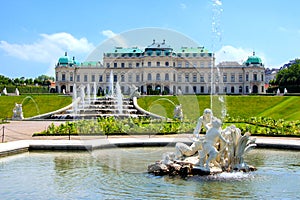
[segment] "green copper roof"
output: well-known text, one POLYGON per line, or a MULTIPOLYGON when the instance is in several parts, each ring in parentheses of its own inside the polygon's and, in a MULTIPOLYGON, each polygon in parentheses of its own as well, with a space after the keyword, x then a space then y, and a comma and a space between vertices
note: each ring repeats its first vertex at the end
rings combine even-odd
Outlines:
POLYGON ((143 53, 143 51, 137 47, 127 48, 119 47, 115 47, 113 51, 111 52, 107 52, 110 53, 143 53))
POLYGON ((187 47, 182 47, 176 52, 181 53, 208 53, 208 50, 203 47, 196 47, 198 48, 190 47, 191 48, 187 47))
POLYGON ((248 65, 253 64, 262 64, 262 62, 261 58, 260 58, 256 56, 255 57, 255 52, 253 52, 253 56, 249 56, 247 60, 246 60, 244 64, 248 65))
POLYGON ((80 65, 80 63, 74 59, 76 58, 74 56, 73 59, 72 59, 67 56, 67 52, 65 52, 65 55, 59 58, 58 61, 58 65, 64 65, 62 66, 71 65, 69 66, 76 65, 80 65))

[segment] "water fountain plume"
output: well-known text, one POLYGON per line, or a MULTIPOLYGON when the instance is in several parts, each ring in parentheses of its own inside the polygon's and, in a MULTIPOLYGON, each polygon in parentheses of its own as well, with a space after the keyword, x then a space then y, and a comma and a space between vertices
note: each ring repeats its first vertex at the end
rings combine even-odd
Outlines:
POLYGON ((121 92, 121 89, 118 81, 116 84, 116 96, 117 104, 118 112, 119 114, 123 114, 123 96, 121 92))
POLYGON ((74 116, 76 116, 78 107, 77 96, 77 88, 75 83, 74 82, 73 89, 73 97, 72 95, 73 99, 73 110, 74 116))
POLYGON ((88 106, 92 105, 91 104, 91 97, 90 96, 91 92, 90 88, 90 84, 87 84, 87 92, 86 97, 87 95, 88 106))
POLYGON ((114 84, 113 75, 113 70, 110 71, 110 76, 109 80, 110 84, 109 87, 109 94, 112 96, 114 96, 114 87, 113 82, 114 84))
MULTIPOLYGON (((213 111, 215 116, 223 120, 226 116, 227 113, 226 108, 226 91, 224 85, 221 81, 222 76, 219 67, 214 65, 215 53, 213 53, 212 60, 211 70, 210 75, 211 73, 210 92, 211 100, 210 104, 211 108, 213 111), (224 92, 219 92, 223 90, 225 90, 224 92)), ((221 32, 221 15, 223 10, 222 5, 222 1, 220 0, 212 0, 212 10, 213 14, 212 21, 212 52, 214 52, 216 48, 216 46, 220 46, 222 37, 221 32)))
POLYGON ((95 102, 97 98, 97 89, 96 82, 94 82, 93 85, 93 101, 95 102))
POLYGON ((84 87, 85 86, 81 85, 80 90, 80 96, 81 100, 80 98, 81 102, 81 107, 84 108, 85 106, 85 94, 84 87))

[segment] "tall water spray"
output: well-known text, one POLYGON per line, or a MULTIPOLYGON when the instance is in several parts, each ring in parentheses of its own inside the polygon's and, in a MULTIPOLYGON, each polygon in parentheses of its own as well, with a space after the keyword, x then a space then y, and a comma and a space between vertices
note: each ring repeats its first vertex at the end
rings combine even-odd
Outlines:
POLYGON ((73 97, 72 95, 73 99, 73 110, 74 116, 76 116, 78 108, 77 95, 77 90, 75 82, 73 85, 73 97))
POLYGON ((119 83, 118 81, 116 84, 116 95, 117 105, 118 113, 121 114, 123 113, 123 97, 119 83))
POLYGON ((91 93, 90 84, 87 84, 87 90, 86 97, 87 95, 88 106, 92 105, 91 104, 91 99, 90 95, 91 93))
POLYGON ((109 78, 110 83, 109 88, 109 92, 111 96, 114 96, 114 89, 113 82, 114 84, 113 74, 113 70, 111 70, 110 73, 110 80, 109 78))
POLYGON ((215 59, 216 53, 215 55, 216 48, 221 48, 222 31, 221 30, 221 15, 223 11, 222 5, 222 1, 220 0, 212 0, 212 51, 213 53, 211 63, 211 70, 210 75, 211 73, 210 92, 211 99, 210 105, 213 112, 215 116, 223 120, 226 116, 226 108, 225 95, 226 93, 224 85, 222 81, 220 80, 223 78, 221 73, 220 70, 217 65, 215 67, 215 59))
POLYGON ((82 108, 85 108, 85 93, 84 89, 85 89, 83 85, 81 85, 80 90, 81 105, 82 108))
POLYGON ((94 82, 93 85, 93 101, 95 102, 97 98, 97 95, 96 97, 97 93, 97 89, 96 82, 94 82))

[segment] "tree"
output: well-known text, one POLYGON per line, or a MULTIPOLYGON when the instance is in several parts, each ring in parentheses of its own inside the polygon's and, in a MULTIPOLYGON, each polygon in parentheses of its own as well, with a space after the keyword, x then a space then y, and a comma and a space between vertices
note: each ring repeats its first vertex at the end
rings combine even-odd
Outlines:
MULTIPOLYGON (((295 60, 297 61, 293 64, 289 66, 289 67, 279 71, 276 77, 275 84, 279 86, 281 88, 293 88, 294 91, 296 87, 296 91, 293 92, 300 92, 300 86, 299 88, 300 82, 300 60, 295 60)), ((288 91, 290 91, 289 89, 288 91)))

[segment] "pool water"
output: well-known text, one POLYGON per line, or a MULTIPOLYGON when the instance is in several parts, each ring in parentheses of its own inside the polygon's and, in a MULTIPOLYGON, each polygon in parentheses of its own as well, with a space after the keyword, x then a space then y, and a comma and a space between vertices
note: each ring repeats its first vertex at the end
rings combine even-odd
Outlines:
POLYGON ((165 176, 159 177, 147 173, 147 166, 161 159, 162 153, 173 151, 173 147, 163 147, 151 148, 117 148, 96 150, 92 152, 44 152, 38 151, 25 153, 0 159, 0 199, 196 199, 234 199, 238 198, 267 199, 291 199, 300 198, 299 190, 300 186, 300 155, 299 151, 255 149, 249 152, 245 158, 247 163, 256 166, 258 170, 250 173, 224 173, 213 176, 195 176, 184 179, 165 176))

